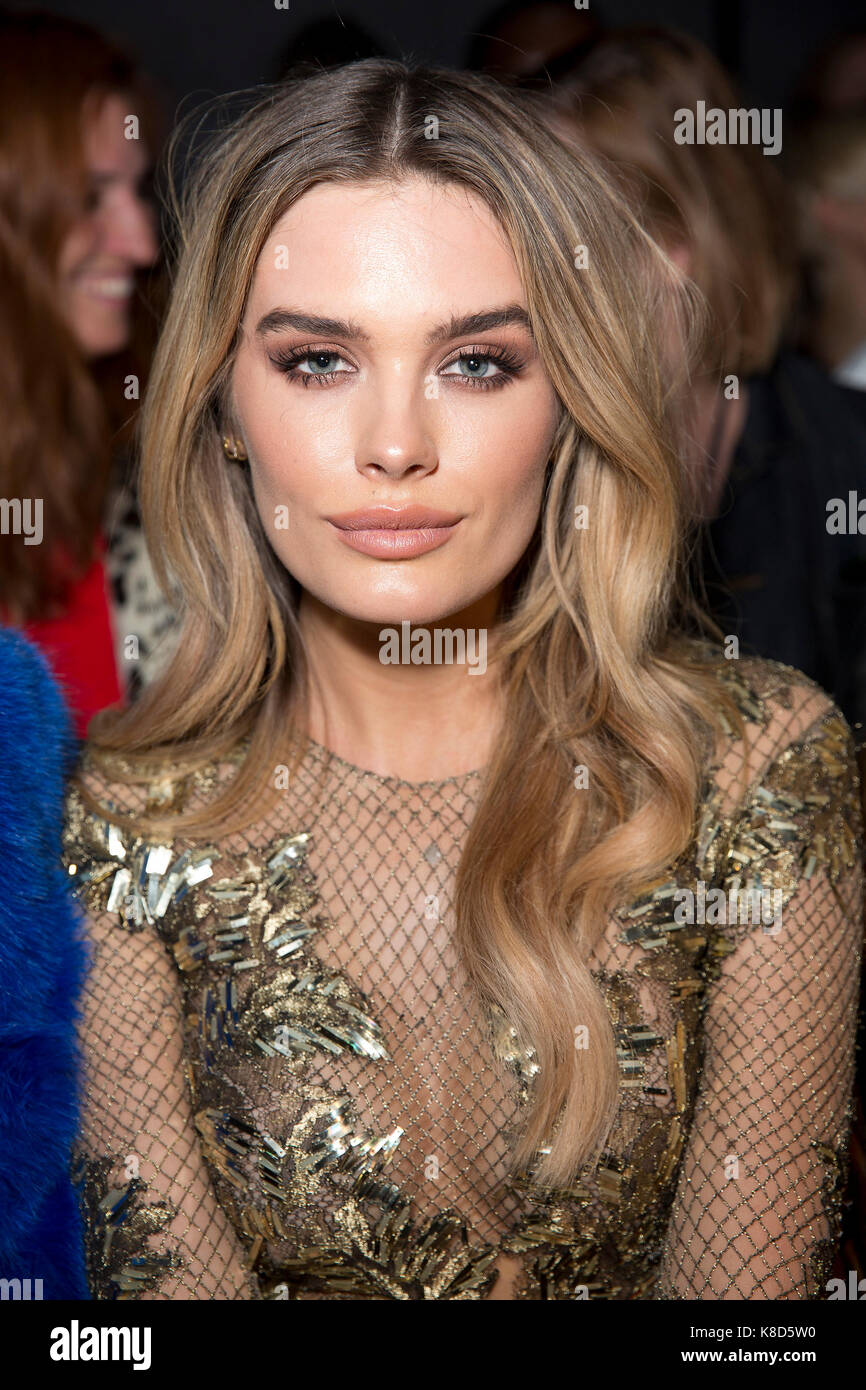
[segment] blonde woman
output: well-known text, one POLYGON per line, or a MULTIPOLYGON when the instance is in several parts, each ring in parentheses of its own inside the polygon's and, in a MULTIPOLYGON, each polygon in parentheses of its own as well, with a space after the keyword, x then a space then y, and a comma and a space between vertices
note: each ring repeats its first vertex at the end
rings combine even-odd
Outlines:
POLYGON ((823 1296, 831 1265, 849 1117, 862 899, 861 829, 850 730, 828 696, 793 668, 731 659, 700 629, 682 581, 689 528, 680 458, 672 442, 674 387, 659 338, 692 309, 681 281, 592 160, 567 151, 545 128, 530 98, 512 96, 487 79, 372 59, 275 88, 215 140, 186 189, 180 260, 145 413, 142 486, 148 533, 164 574, 185 593, 185 631, 171 667, 131 710, 100 717, 68 804, 64 857, 87 912, 94 956, 82 1033, 87 1065, 86 1112, 78 1159, 93 1295, 177 1299, 623 1299, 823 1296), (761 913, 739 911, 746 890, 761 913))

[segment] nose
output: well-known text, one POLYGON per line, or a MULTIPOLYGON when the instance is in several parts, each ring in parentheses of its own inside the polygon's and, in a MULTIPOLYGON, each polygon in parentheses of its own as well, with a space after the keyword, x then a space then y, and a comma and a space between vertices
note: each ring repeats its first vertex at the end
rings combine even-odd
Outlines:
POLYGON ((155 212, 148 202, 133 188, 125 187, 118 195, 110 211, 106 212, 104 229, 103 248, 107 254, 140 267, 150 266, 156 261, 159 251, 155 225, 156 221, 155 212))
POLYGON ((383 373, 372 372, 361 403, 355 458, 358 471, 372 480, 384 478, 400 479, 406 476, 424 476, 438 467, 438 452, 432 430, 432 421, 423 383, 396 363, 383 373))

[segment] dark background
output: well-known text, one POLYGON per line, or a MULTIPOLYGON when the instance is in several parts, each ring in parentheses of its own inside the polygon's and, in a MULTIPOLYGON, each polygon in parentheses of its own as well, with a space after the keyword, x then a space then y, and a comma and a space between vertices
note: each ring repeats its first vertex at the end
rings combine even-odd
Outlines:
MULTIPOLYGON (((283 52, 307 25, 327 19, 355 22, 378 38, 390 56, 409 57, 450 66, 464 66, 470 34, 481 31, 492 7, 488 0, 355 0, 345 5, 336 0, 289 0, 289 10, 276 9, 271 0, 56 0, 37 5, 17 4, 16 9, 44 8, 86 21, 125 44, 159 86, 172 116, 178 102, 242 88, 277 78, 283 52)), ((677 26, 706 42, 739 79, 749 101, 762 106, 785 106, 797 75, 825 40, 846 29, 866 25, 864 0, 719 0, 590 0, 590 9, 608 25, 659 23, 677 26)))

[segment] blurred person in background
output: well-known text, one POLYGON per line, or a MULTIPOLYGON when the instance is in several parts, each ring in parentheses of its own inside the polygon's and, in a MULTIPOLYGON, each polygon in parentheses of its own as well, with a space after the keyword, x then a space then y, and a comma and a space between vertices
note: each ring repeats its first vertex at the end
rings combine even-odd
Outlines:
POLYGON ((697 40, 667 29, 642 27, 606 34, 584 49, 553 90, 551 122, 564 139, 588 144, 609 158, 648 230, 703 292, 709 309, 702 362, 690 386, 690 446, 694 461, 697 508, 706 521, 700 562, 710 611, 726 635, 736 635, 742 648, 801 668, 836 697, 861 744, 866 713, 866 536, 828 530, 828 505, 866 482, 866 428, 850 397, 815 364, 783 345, 796 283, 793 197, 761 147, 735 143, 676 143, 677 111, 696 110, 698 100, 726 112, 745 105, 721 66, 697 40))
POLYGON ((859 391, 866 390, 866 112, 816 117, 796 129, 785 167, 797 190, 800 204, 800 222, 804 264, 804 292, 800 336, 801 345, 828 369, 836 381, 859 391))
POLYGON ((46 653, 82 735, 95 712, 136 691, 142 657, 150 656, 155 630, 168 628, 164 602, 156 593, 117 443, 134 416, 147 351, 130 352, 141 309, 139 278, 158 258, 157 228, 149 196, 153 115, 149 97, 129 58, 91 28, 39 12, 0 14, 0 305, 5 329, 0 350, 0 492, 5 504, 0 541, 0 618, 21 629, 46 653))
POLYGON ((834 36, 826 43, 808 65, 797 83, 792 103, 792 116, 799 121, 825 115, 848 113, 866 113, 866 30, 856 27, 834 36))
POLYGON ((470 70, 489 73, 506 80, 511 79, 522 85, 526 79, 536 79, 545 66, 597 35, 602 30, 598 10, 579 9, 569 0, 506 0, 488 13, 479 23, 478 32, 471 36, 466 65, 470 70))
MULTIPOLYGON (((698 512, 705 517, 703 546, 695 553, 695 577, 704 574, 706 604, 725 634, 738 635, 743 648, 803 669, 835 696, 855 731, 863 801, 866 775, 866 535, 829 533, 828 502, 866 493, 866 429, 859 394, 833 382, 819 365, 786 347, 786 327, 797 288, 795 199, 761 149, 742 144, 679 144, 674 140, 675 113, 700 101, 725 111, 745 105, 715 58, 694 39, 664 29, 636 28, 607 35, 583 52, 554 92, 552 123, 564 140, 587 144, 609 157, 648 229, 706 297, 709 312, 701 374, 692 381, 690 439, 696 473, 698 512)), ((844 1257, 866 1267, 866 1189, 854 1180, 843 1240, 844 1257)), ((866 1167, 863 1071, 857 1081, 850 1153, 854 1174, 866 1167)), ((861 1056, 864 1026, 861 1000, 861 1056)))

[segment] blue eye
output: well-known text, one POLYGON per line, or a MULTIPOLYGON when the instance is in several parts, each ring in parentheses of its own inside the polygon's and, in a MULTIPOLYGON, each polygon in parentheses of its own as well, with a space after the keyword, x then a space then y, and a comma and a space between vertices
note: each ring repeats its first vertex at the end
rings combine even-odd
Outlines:
POLYGON ((287 351, 279 351, 271 357, 272 362, 288 379, 296 381, 305 387, 313 384, 332 384, 339 375, 347 376, 352 374, 353 368, 346 369, 346 361, 337 350, 318 348, 298 348, 287 351), (343 367, 339 370, 335 368, 341 363, 343 367))
MULTIPOLYGON (((453 375, 464 375, 472 379, 479 379, 498 374, 491 369, 496 365, 490 356, 478 354, 466 354, 457 358, 448 366, 457 366, 461 370, 453 375), (465 366, 466 372, 462 370, 465 366)), ((446 370, 445 374, 449 374, 446 370)))
POLYGON ((305 354, 302 358, 296 360, 299 368, 303 362, 311 364, 311 371, 307 374, 314 375, 333 375, 334 368, 332 364, 343 360, 336 353, 329 351, 317 351, 319 352, 305 354))
POLYGON ((525 362, 514 350, 479 345, 479 347, 464 349, 440 370, 440 375, 457 379, 468 386, 480 389, 500 388, 509 384, 523 369, 525 362))
MULTIPOLYGON (((525 363, 516 352, 492 347, 479 349, 465 349, 439 370, 441 375, 456 378, 468 386, 486 389, 505 386, 522 371, 525 363)), ((307 387, 312 384, 329 385, 335 383, 338 377, 352 375, 357 370, 336 349, 299 347, 284 351, 278 351, 271 355, 271 361, 285 377, 307 387)))

